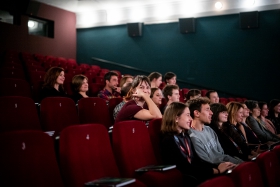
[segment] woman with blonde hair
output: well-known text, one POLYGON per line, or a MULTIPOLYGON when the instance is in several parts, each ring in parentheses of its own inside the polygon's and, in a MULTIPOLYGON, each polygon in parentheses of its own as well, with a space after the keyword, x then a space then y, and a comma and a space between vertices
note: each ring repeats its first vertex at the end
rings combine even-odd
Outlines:
POLYGON ((223 173, 235 166, 236 165, 228 162, 224 162, 218 165, 205 162, 200 159, 196 153, 188 133, 187 131, 190 129, 192 119, 190 115, 190 111, 188 107, 184 104, 179 102, 172 102, 166 109, 163 116, 161 130, 161 144, 162 157, 165 164, 169 164, 176 165, 177 168, 183 175, 184 182, 186 186, 196 186, 200 183, 219 174, 223 173))
POLYGON ((40 93, 40 101, 47 97, 65 97, 67 96, 64 90, 63 85, 65 78, 64 69, 60 67, 51 67, 46 73, 44 79, 44 83, 42 87, 42 89, 40 93))
POLYGON ((229 102, 226 106, 228 110, 228 122, 224 123, 222 128, 224 133, 228 135, 230 139, 236 143, 236 148, 240 150, 241 159, 246 160, 250 160, 258 155, 257 154, 257 153, 249 147, 247 139, 245 130, 243 126, 241 123, 243 119, 243 111, 244 109, 242 104, 238 102, 232 101, 233 102, 229 102))

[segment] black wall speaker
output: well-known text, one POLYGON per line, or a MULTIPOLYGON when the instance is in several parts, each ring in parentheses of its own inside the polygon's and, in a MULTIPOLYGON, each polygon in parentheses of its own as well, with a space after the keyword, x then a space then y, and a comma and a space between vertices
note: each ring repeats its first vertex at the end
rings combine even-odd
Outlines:
POLYGON ((127 28, 128 34, 131 38, 132 37, 142 36, 142 27, 143 23, 127 23, 127 28))
POLYGON ((195 18, 180 18, 179 21, 179 25, 180 33, 185 34, 190 33, 194 33, 195 31, 195 18))
POLYGON ((251 12, 240 12, 239 16, 240 26, 241 29, 245 29, 258 28, 259 26, 259 15, 258 11, 255 11, 251 12))

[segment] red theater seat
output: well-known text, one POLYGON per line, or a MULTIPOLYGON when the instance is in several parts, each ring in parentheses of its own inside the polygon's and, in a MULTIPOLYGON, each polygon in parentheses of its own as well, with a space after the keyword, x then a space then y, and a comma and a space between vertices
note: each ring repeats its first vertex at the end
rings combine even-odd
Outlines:
POLYGON ((56 135, 60 133, 62 129, 68 126, 73 125, 79 124, 79 121, 76 106, 73 100, 69 98, 63 97, 48 97, 44 99, 43 99, 40 106, 40 119, 43 131, 55 131, 56 135))
POLYGON ((78 111, 79 115, 80 123, 84 124, 89 123, 94 123, 103 124, 108 130, 111 125, 112 127, 111 117, 110 119, 109 110, 106 101, 103 99, 95 97, 91 97, 87 98, 83 98, 78 101, 78 111))
POLYGON ((270 187, 279 187, 280 185, 280 177, 279 179, 280 168, 279 161, 275 152, 271 151, 266 151, 258 156, 256 160, 256 161, 259 166, 263 177, 264 185, 270 187))
POLYGON ((0 96, 17 96, 32 97, 31 92, 31 88, 29 84, 26 80, 21 79, 17 79, 3 78, 5 79, 0 79, 0 86, 1 84, 0 91, 0 96))
MULTIPOLYGON (((66 128, 61 132, 60 139, 60 164, 63 178, 65 183, 67 187, 83 187, 84 183, 104 177, 120 177, 120 174, 118 170, 112 150, 108 133, 107 129, 103 125, 99 124, 85 124, 87 125, 71 126, 66 128)), ((146 186, 138 181, 132 184, 128 185, 128 187, 137 186, 146 186)))
POLYGON ((158 165, 150 139, 148 130, 144 122, 136 120, 132 120, 130 121, 124 121, 114 124, 113 133, 112 135, 113 147, 118 166, 123 177, 135 177, 148 186, 160 187, 182 186, 183 181, 181 173, 177 169, 173 169, 162 172, 150 171, 143 173, 139 174, 134 171, 137 169, 150 165, 158 165))
POLYGON ((206 181, 199 185, 198 187, 235 187, 233 182, 231 178, 227 176, 220 176, 215 178, 214 178, 206 181))
POLYGON ((20 186, 25 187, 64 187, 57 163, 54 150, 53 141, 51 137, 43 132, 29 130, 31 131, 18 131, 2 133, 0 136, 0 166, 1 186, 10 187, 20 186))
POLYGON ((162 161, 160 147, 160 136, 161 128, 162 118, 157 118, 159 119, 154 119, 149 122, 149 126, 148 129, 151 141, 156 158, 158 163, 163 163, 162 161))
POLYGON ((0 132, 10 131, 21 130, 41 130, 40 122, 39 119, 36 107, 34 102, 31 98, 18 96, 9 96, 5 97, 0 97, 0 132))
POLYGON ((260 169, 256 163, 252 162, 244 162, 240 164, 234 169, 233 168, 231 175, 230 175, 236 187, 264 187, 264 186, 260 169))

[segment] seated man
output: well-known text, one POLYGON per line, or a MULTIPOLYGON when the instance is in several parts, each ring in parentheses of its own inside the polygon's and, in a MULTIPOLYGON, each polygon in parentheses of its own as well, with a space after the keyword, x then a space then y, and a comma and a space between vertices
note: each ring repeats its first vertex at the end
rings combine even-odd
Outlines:
POLYGON ((180 95, 179 92, 179 87, 176 85, 166 85, 162 91, 165 99, 166 99, 167 103, 165 107, 162 109, 162 113, 164 113, 166 107, 170 105, 173 102, 179 102, 180 95))
POLYGON ((193 119, 190 130, 188 131, 195 150, 199 157, 203 160, 209 163, 215 164, 219 164, 223 162, 230 162, 236 164, 243 162, 240 158, 234 158, 230 156, 225 154, 219 142, 218 138, 216 134, 209 126, 205 126, 204 124, 211 124, 211 118, 213 114, 211 110, 210 111, 209 99, 200 97, 200 98, 193 99, 188 101, 187 104, 190 110, 190 114, 193 119))
POLYGON ((197 89, 190 89, 186 95, 185 93, 185 101, 191 100, 196 98, 201 97, 201 91, 197 89))
POLYGON ((217 92, 218 91, 213 90, 209 90, 209 92, 208 90, 205 96, 209 98, 210 102, 210 104, 217 103, 219 103, 219 96, 217 92))
POLYGON ((109 99, 117 97, 120 97, 120 87, 116 87, 118 86, 118 74, 114 72, 110 71, 104 75, 104 79, 106 84, 104 88, 104 89, 99 92, 98 97, 99 97, 108 101, 109 99))

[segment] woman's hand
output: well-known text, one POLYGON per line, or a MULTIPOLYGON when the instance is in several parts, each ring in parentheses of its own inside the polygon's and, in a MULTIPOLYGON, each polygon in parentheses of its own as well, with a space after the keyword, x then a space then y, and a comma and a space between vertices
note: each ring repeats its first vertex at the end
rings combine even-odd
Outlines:
POLYGON ((140 97, 138 98, 145 96, 143 95, 148 95, 149 97, 149 94, 142 91, 144 90, 140 89, 136 89, 135 93, 131 94, 135 97, 140 97))
POLYGON ((224 163, 220 163, 218 166, 219 171, 220 169, 220 173, 224 173, 226 171, 230 169, 232 169, 236 167, 236 164, 234 164, 230 162, 222 162, 224 163))

